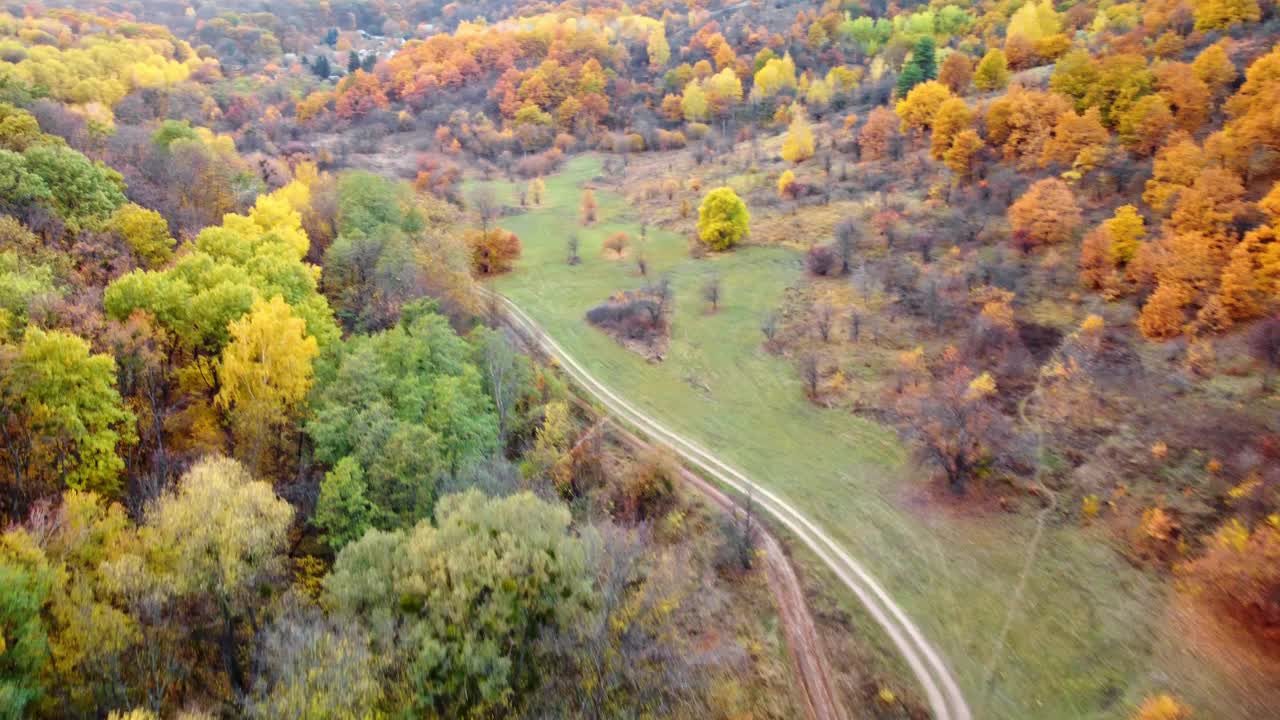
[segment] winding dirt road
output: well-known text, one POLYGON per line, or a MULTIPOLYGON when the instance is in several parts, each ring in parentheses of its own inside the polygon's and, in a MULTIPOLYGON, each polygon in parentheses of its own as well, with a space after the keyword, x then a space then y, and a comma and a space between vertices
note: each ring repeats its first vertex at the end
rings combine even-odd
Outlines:
POLYGON ((972 720, 972 713, 943 657, 926 639, 919 629, 879 583, 829 536, 793 507, 692 441, 669 430, 656 420, 613 392, 594 377, 517 305, 499 294, 480 287, 480 292, 505 314, 510 322, 558 362, 569 377, 619 419, 653 441, 668 447, 686 462, 729 489, 744 496, 751 495, 760 509, 791 532, 824 562, 859 600, 888 636, 920 684, 935 720, 972 720))

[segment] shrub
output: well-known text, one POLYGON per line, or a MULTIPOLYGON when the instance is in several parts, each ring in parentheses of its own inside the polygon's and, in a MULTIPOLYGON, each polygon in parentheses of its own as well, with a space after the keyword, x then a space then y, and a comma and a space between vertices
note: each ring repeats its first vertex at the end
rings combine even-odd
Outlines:
POLYGON ((809 271, 816 276, 829 276, 838 274, 840 263, 836 253, 831 247, 814 245, 810 248, 806 257, 806 264, 809 271))

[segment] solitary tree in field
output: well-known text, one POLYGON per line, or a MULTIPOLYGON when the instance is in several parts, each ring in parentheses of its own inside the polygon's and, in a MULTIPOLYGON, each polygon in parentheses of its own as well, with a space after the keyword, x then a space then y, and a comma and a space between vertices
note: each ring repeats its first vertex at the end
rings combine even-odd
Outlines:
POLYGON ((568 236, 567 243, 567 255, 566 262, 570 265, 576 265, 580 263, 581 259, 579 254, 580 240, 578 235, 575 233, 568 236))
POLYGON ((621 258, 623 254, 630 242, 630 237, 625 231, 619 231, 610 235, 604 242, 604 249, 613 251, 618 258, 621 258))
POLYGON ((717 311, 719 302, 721 298, 721 283, 718 276, 713 275, 703 286, 703 297, 711 306, 713 312, 717 311))
POLYGON ((793 170, 787 169, 779 177, 777 184, 777 188, 779 196, 784 199, 788 197, 791 193, 796 180, 793 170))
POLYGON ((588 188, 583 191, 581 202, 581 217, 583 225, 590 225, 596 222, 598 206, 593 192, 588 188))
POLYGON ((776 338, 778 331, 778 316, 774 313, 769 313, 764 319, 761 324, 761 331, 765 338, 766 345, 772 346, 776 338))
POLYGON ((726 250, 737 244, 749 231, 750 214, 743 200, 730 187, 721 187, 708 192, 699 208, 698 230, 700 239, 714 250, 726 250))
POLYGON ((487 232, 471 230, 466 233, 465 238, 471 251, 473 271, 478 275, 495 275, 509 271, 521 252, 521 242, 516 234, 500 228, 495 228, 487 232))

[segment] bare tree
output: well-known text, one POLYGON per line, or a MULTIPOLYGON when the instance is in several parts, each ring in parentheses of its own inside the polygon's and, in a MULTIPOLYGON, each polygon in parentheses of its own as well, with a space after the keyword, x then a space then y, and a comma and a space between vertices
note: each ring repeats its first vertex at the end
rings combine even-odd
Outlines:
POLYGON ((812 353, 806 353, 800 357, 800 374, 805 387, 807 396, 811 399, 816 399, 818 394, 818 386, 820 378, 818 359, 816 355, 812 353))
POLYGON ((655 302, 648 305, 652 323, 655 327, 659 327, 666 316, 673 295, 669 276, 663 275, 651 289, 655 302))
POLYGON ((493 188, 484 186, 473 191, 468 197, 468 201, 472 209, 476 211, 481 221, 482 231, 487 234, 489 229, 489 225, 497 216, 500 209, 500 205, 493 188))
POLYGON ((1280 369, 1280 316, 1265 320, 1258 324, 1250 338, 1250 349, 1252 354, 1263 366, 1262 388, 1265 393, 1270 391, 1275 372, 1280 369))
POLYGON ((862 315, 855 310, 852 313, 849 320, 849 337, 851 341, 856 342, 860 340, 861 329, 862 325, 862 315))
POLYGON ((567 240, 567 264, 572 266, 580 263, 581 259, 579 254, 580 242, 580 237, 575 233, 571 233, 567 240))
POLYGON ((778 330, 778 318, 776 313, 769 313, 762 322, 761 327, 762 332, 768 345, 772 346, 775 340, 778 330))
POLYGON ((734 564, 742 571, 750 570, 753 566, 759 541, 759 528, 755 518, 754 494, 749 491, 744 507, 735 507, 723 526, 726 542, 726 549, 734 564))
POLYGON ((637 253, 635 260, 638 271, 643 278, 648 279, 648 266, 647 261, 643 253, 637 253))
POLYGON ((841 262, 840 275, 848 274, 851 270, 851 262, 858 234, 857 222, 850 218, 844 220, 837 224, 835 231, 837 253, 841 262))
POLYGON ((831 306, 825 303, 821 303, 814 306, 813 310, 815 328, 823 342, 830 342, 831 331, 834 319, 834 311, 831 306))
POLYGON ((520 363, 520 358, 505 335, 501 331, 489 330, 478 336, 476 340, 479 346, 482 367, 497 414, 499 443, 504 445, 509 430, 511 414, 518 400, 527 369, 520 363))
POLYGON ((717 311, 722 292, 720 278, 716 275, 713 276, 707 280, 703 287, 703 297, 711 306, 713 312, 717 311))

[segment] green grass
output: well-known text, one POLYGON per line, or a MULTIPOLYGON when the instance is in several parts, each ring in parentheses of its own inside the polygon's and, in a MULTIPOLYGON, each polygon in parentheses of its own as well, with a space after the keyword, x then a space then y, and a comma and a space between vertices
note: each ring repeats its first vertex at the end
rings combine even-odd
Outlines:
MULTIPOLYGON (((578 157, 548 181, 543 205, 499 222, 523 240, 523 255, 514 272, 495 281, 495 287, 521 306, 606 384, 675 430, 687 434, 786 498, 839 540, 870 569, 948 657, 978 718, 1124 718, 1146 692, 1169 690, 1183 697, 1204 717, 1251 717, 1232 694, 1219 692, 1215 677, 1178 646, 1175 631, 1161 624, 1167 594, 1161 584, 1125 563, 1098 534, 1072 526, 1049 528, 1029 575, 1021 601, 1010 607, 1034 527, 1031 517, 986 510, 963 514, 918 499, 922 480, 892 430, 840 411, 819 409, 805 400, 793 367, 761 349, 760 319, 779 305, 784 289, 800 277, 801 255, 779 247, 749 247, 699 261, 689 258, 685 239, 651 227, 644 247, 637 247, 640 220, 617 193, 596 190, 602 223, 583 229, 577 220, 582 184, 602 172, 598 158, 578 157), (653 275, 670 274, 675 293, 673 336, 664 362, 652 365, 585 323, 584 312, 614 292, 643 284, 630 257, 619 262, 600 250, 602 239, 621 228, 634 237, 631 253, 644 252, 653 275), (713 272, 722 278, 722 309, 707 314, 700 287, 713 272), (581 265, 566 265, 566 239, 574 232, 581 236, 581 265), (994 642, 1005 622, 1011 622, 1007 643, 993 665, 994 642)), ((519 186, 494 182, 499 197, 516 206, 519 186)))

